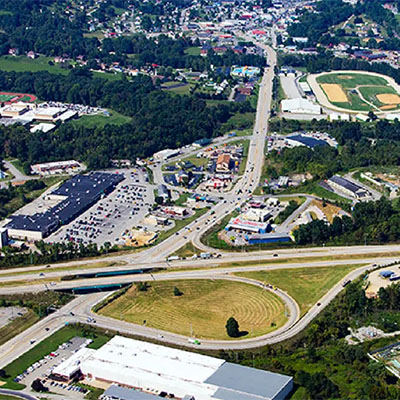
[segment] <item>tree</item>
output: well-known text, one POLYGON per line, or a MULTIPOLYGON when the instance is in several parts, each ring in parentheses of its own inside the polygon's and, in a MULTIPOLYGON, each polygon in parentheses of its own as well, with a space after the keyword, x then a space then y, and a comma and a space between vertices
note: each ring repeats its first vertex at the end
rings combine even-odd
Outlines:
POLYGON ((34 391, 39 392, 47 392, 48 390, 48 388, 43 385, 40 379, 37 379, 32 382, 31 387, 34 391))
POLYGON ((173 292, 175 297, 176 296, 178 297, 183 295, 183 292, 180 291, 178 287, 175 286, 173 292))
POLYGON ((240 332, 239 329, 239 325, 235 318, 231 317, 227 320, 226 327, 226 329, 228 336, 233 337, 239 337, 240 332))

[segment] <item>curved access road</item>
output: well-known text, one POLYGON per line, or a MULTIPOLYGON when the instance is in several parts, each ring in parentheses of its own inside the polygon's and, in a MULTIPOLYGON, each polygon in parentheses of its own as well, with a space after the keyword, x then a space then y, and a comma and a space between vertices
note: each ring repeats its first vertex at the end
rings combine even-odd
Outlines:
POLYGON ((12 396, 15 397, 26 400, 39 400, 39 398, 30 394, 19 391, 5 389, 1 389, 0 387, 0 395, 12 396))

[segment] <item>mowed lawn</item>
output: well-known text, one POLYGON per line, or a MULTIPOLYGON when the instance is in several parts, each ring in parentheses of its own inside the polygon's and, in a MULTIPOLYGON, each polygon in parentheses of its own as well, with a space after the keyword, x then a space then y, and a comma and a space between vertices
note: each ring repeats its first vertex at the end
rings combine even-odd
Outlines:
POLYGON ((76 126, 84 126, 89 128, 102 127, 108 124, 113 125, 122 125, 127 123, 131 121, 131 118, 114 111, 110 111, 110 116, 98 115, 85 115, 76 120, 73 120, 71 123, 76 126))
POLYGON ((235 273, 238 276, 242 276, 257 280, 274 285, 288 293, 298 304, 303 315, 324 295, 337 283, 351 271, 362 266, 363 264, 355 265, 343 265, 327 267, 309 268, 294 268, 264 271, 256 271, 235 273))
POLYGON ((324 83, 338 84, 345 88, 354 88, 361 85, 374 85, 387 86, 388 82, 384 78, 360 73, 329 73, 321 76, 317 78, 317 82, 321 84, 324 83))
POLYGON ((135 285, 125 294, 100 310, 100 314, 113 318, 120 319, 134 323, 175 333, 199 338, 216 339, 230 339, 226 332, 225 324, 228 318, 233 316, 238 322, 241 330, 249 333, 242 338, 255 337, 272 331, 283 325, 287 319, 284 314, 284 304, 278 296, 253 285, 237 282, 218 280, 176 280, 178 281, 151 282, 147 291, 139 291, 135 285), (183 296, 174 296, 174 289, 175 285, 182 292, 183 296))
MULTIPOLYGON (((62 68, 60 64, 54 64, 54 57, 49 57, 41 56, 35 59, 31 59, 25 56, 2 56, 0 59, 0 70, 6 71, 25 72, 33 72, 46 71, 50 73, 66 75, 71 71, 67 68, 62 68), (49 61, 53 61, 53 65, 49 65, 49 61)), ((94 71, 92 77, 105 79, 110 80, 116 80, 121 78, 122 74, 120 73, 115 74, 113 73, 105 73, 94 71)))

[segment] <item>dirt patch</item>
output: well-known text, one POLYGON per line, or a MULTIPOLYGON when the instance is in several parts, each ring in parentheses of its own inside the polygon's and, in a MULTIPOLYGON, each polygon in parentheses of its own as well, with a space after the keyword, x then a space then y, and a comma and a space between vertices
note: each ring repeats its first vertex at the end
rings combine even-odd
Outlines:
POLYGON ((327 96, 329 100, 330 101, 339 103, 348 102, 348 100, 346 94, 342 88, 341 85, 337 84, 332 84, 324 83, 326 84, 321 84, 322 89, 323 89, 327 96))
POLYGON ((339 216, 343 214, 343 210, 339 207, 335 206, 331 204, 326 204, 325 208, 324 206, 323 208, 323 201, 314 200, 311 202, 311 206, 316 206, 326 217, 329 222, 332 223, 335 216, 339 216))
POLYGON ((388 105, 395 105, 400 104, 400 96, 396 94, 391 94, 385 93, 387 94, 380 94, 376 95, 377 99, 382 103, 388 105))
POLYGON ((393 104, 388 104, 390 105, 381 106, 380 109, 383 110, 389 110, 397 108, 397 105, 393 104))
POLYGON ((133 230, 128 233, 129 234, 124 235, 125 243, 128 246, 134 247, 143 246, 151 243, 157 236, 158 235, 154 232, 150 232, 150 231, 145 232, 140 230, 133 230))

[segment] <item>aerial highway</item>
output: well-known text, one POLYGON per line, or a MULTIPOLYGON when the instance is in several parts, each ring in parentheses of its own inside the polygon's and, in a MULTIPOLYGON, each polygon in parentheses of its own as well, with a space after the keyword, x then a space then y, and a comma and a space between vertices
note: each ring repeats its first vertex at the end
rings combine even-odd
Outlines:
MULTIPOLYGON (((264 283, 231 275, 237 272, 291 268, 312 268, 325 266, 350 265, 360 266, 348 274, 345 279, 356 279, 377 264, 391 263, 399 259, 400 249, 399 245, 373 246, 296 248, 248 252, 220 252, 220 258, 202 259, 189 259, 171 262, 166 262, 167 257, 187 243, 191 242, 202 251, 217 251, 201 243, 200 238, 208 229, 250 198, 260 181, 264 159, 264 150, 272 99, 272 87, 276 62, 276 53, 272 47, 258 43, 267 53, 269 66, 265 69, 260 86, 256 116, 253 133, 248 138, 250 142, 246 167, 244 173, 236 182, 231 192, 221 195, 221 201, 211 207, 209 211, 180 231, 157 245, 140 251, 47 265, 12 269, 0 271, 1 281, 0 294, 20 293, 53 289, 68 289, 85 286, 156 280, 201 279, 219 279, 238 280, 272 290, 264 283), (50 282, 68 274, 121 270, 148 267, 163 268, 167 270, 152 274, 128 275, 113 277, 50 282), (103 261, 116 264, 102 267, 95 264, 103 261), (233 267, 231 263, 244 263, 233 267)), ((93 314, 92 307, 107 295, 101 292, 77 297, 64 307, 15 337, 0 347, 0 369, 67 323, 79 322, 93 324, 102 328, 189 347, 197 347, 189 342, 187 337, 93 314)), ((237 349, 252 348, 279 342, 292 337, 300 332, 322 311, 343 288, 341 280, 302 317, 298 305, 288 294, 277 288, 275 292, 285 302, 288 312, 288 320, 284 326, 271 333, 256 338, 224 341, 201 340, 200 349, 237 349)), ((153 167, 156 184, 162 180, 161 163, 153 167)), ((290 217, 291 221, 297 217, 305 206, 299 208, 290 217)), ((314 196, 306 195, 305 205, 310 203, 314 196)), ((231 139, 216 139, 222 143, 231 139)))

